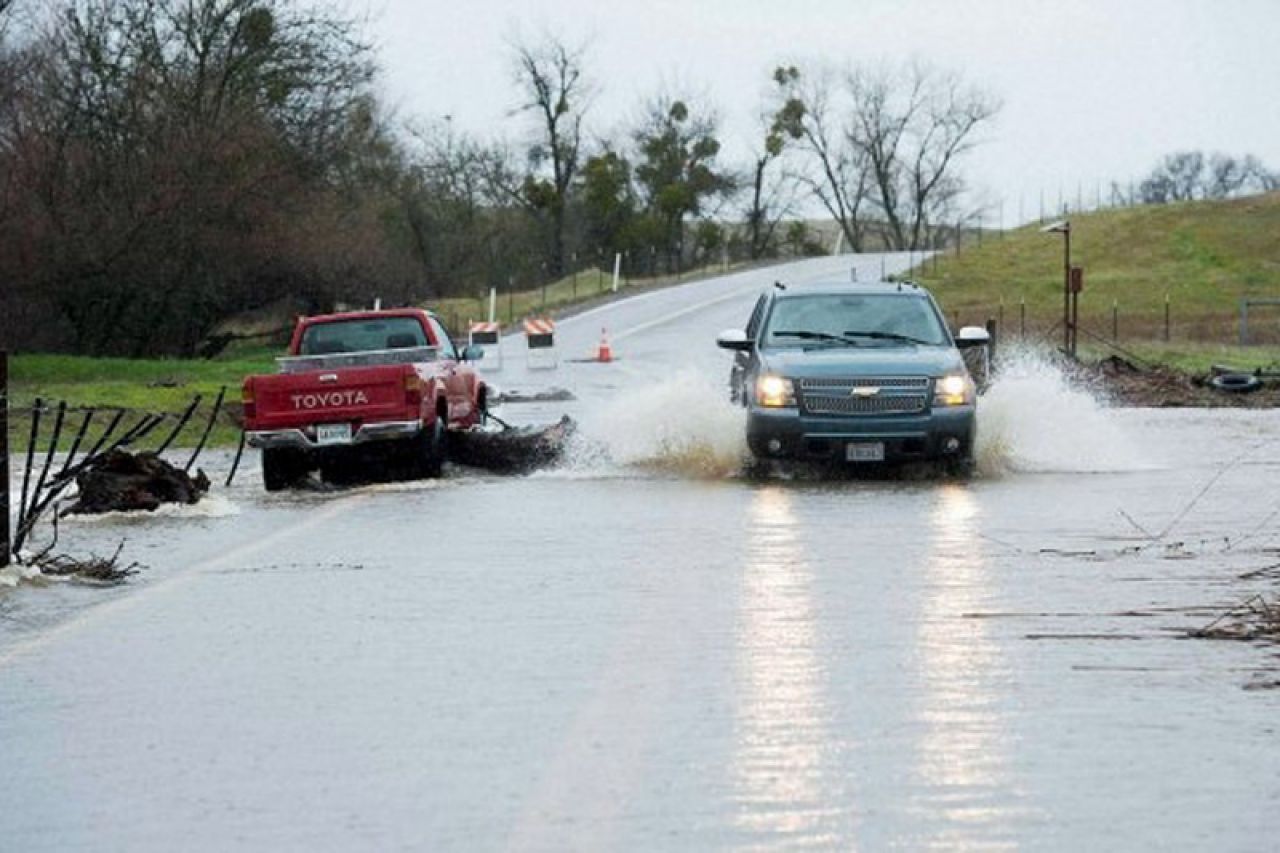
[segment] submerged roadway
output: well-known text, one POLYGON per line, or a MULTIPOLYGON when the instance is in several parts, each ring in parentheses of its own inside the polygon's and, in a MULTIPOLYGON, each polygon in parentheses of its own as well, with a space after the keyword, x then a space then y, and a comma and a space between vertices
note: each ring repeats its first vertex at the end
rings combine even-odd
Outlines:
MULTIPOLYGON (((736 475, 742 416, 724 401, 728 357, 712 345, 718 330, 743 324, 756 294, 773 282, 849 276, 849 257, 734 274, 598 306, 560 323, 558 368, 529 370, 522 339, 509 338, 491 382, 510 391, 564 386, 575 401, 504 406, 503 416, 528 423, 573 413, 586 438, 565 469, 506 479, 451 467, 442 481, 266 496, 251 457, 236 484, 192 511, 64 524, 62 546, 74 553, 124 551, 148 568, 123 587, 24 586, 0 596, 0 850, 476 850, 820 848, 1274 849, 1280 786, 1279 689, 1256 689, 1280 680, 1273 650, 1182 636, 1275 580, 1274 512, 1280 505, 1280 420, 1272 413, 1109 411, 1065 387, 1050 369, 1029 363, 982 401, 983 473, 967 482, 752 480, 736 475), (619 360, 607 365, 575 361, 594 352, 603 327, 619 360)), ((881 256, 860 257, 859 277, 878 277, 881 256)))

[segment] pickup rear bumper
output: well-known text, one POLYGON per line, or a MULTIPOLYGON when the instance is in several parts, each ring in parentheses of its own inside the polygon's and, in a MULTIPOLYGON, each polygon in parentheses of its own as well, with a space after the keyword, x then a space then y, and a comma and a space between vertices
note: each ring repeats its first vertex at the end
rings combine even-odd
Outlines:
POLYGON ((416 421, 393 421, 372 423, 361 426, 353 435, 350 443, 317 443, 313 433, 303 428, 294 428, 274 430, 252 430, 246 432, 246 440, 250 446, 261 449, 290 448, 302 450, 316 450, 324 448, 358 445, 373 442, 412 438, 422 431, 422 423, 416 421))

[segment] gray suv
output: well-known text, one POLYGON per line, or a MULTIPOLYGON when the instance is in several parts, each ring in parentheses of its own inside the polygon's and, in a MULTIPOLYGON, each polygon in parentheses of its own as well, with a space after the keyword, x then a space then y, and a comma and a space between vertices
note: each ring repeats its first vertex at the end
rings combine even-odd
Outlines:
POLYGON ((988 344, 987 330, 968 326, 953 339, 930 292, 912 283, 880 282, 862 285, 845 283, 786 287, 779 284, 759 298, 745 330, 728 330, 717 337, 718 346, 735 352, 730 382, 732 398, 748 408, 747 440, 756 459, 796 459, 848 463, 942 462, 960 473, 971 468, 976 426, 975 386, 958 349, 988 344))

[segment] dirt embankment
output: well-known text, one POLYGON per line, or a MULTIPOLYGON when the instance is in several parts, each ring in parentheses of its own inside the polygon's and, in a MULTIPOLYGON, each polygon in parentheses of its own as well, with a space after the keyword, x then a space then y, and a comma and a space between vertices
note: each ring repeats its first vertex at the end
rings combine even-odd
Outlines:
POLYGON ((1093 364, 1079 364, 1069 368, 1075 379, 1091 388, 1116 405, 1138 407, 1263 408, 1280 407, 1280 377, 1256 376, 1252 374, 1223 374, 1195 375, 1158 365, 1140 365, 1118 356, 1111 356, 1093 364))

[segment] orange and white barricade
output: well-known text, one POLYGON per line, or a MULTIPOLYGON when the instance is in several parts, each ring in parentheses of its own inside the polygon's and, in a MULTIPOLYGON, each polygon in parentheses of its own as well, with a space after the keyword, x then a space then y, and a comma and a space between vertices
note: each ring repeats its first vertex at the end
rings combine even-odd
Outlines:
POLYGON ((496 322, 472 322, 469 327, 468 344, 483 347, 486 356, 477 363, 481 369, 492 370, 502 369, 502 352, 500 324, 496 322))
POLYGON ((553 369, 558 367, 559 358, 555 340, 555 323, 549 318, 528 318, 523 323, 528 347, 528 367, 532 369, 553 369))

